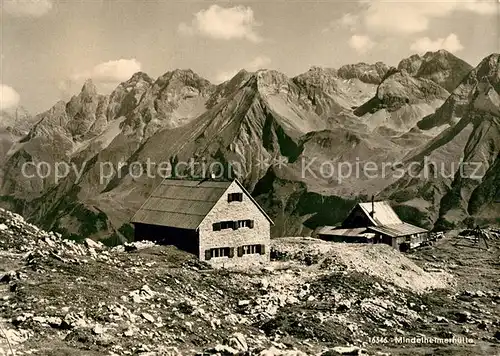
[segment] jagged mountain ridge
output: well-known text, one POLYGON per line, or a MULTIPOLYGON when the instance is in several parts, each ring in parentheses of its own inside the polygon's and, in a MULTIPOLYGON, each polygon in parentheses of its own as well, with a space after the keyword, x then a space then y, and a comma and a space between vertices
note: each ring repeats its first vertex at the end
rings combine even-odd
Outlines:
POLYGON ((435 219, 439 218, 439 225, 445 227, 454 226, 473 214, 483 221, 494 221, 499 217, 500 208, 497 201, 499 156, 500 148, 500 54, 493 54, 484 59, 477 67, 470 72, 436 113, 425 118, 418 124, 420 129, 431 130, 437 127, 448 127, 429 142, 410 152, 405 159, 406 164, 420 163, 420 169, 414 173, 421 173, 428 169, 431 173, 444 167, 445 174, 431 175, 430 179, 416 179, 406 176, 386 190, 385 194, 399 197, 400 201, 425 211, 431 209, 435 219), (414 200, 416 196, 420 197, 420 202, 414 200), (433 168, 431 164, 436 164, 437 168, 433 168), (430 164, 425 164, 426 159, 430 164))
MULTIPOLYGON (((110 234, 123 236, 124 224, 157 183, 158 179, 135 178, 123 171, 106 182, 99 181, 99 166, 110 161, 115 167, 121 162, 145 161, 172 162, 192 159, 209 162, 237 162, 241 167, 241 178, 250 190, 258 188, 259 200, 283 219, 275 232, 281 235, 289 232, 304 233, 322 220, 316 217, 320 210, 330 209, 341 204, 347 210, 353 202, 381 190, 392 181, 354 179, 335 184, 336 176, 318 179, 301 177, 300 161, 318 156, 336 163, 343 160, 352 160, 357 153, 364 160, 400 160, 415 146, 369 129, 366 121, 353 115, 352 107, 361 105, 375 94, 376 86, 357 79, 342 79, 336 70, 314 68, 292 79, 273 70, 263 70, 252 73, 241 71, 232 79, 215 87, 191 71, 173 71, 154 81, 142 72, 119 86, 106 100, 108 108, 100 107, 107 121, 103 131, 91 139, 65 134, 68 146, 61 158, 86 167, 78 181, 73 173, 58 184, 51 184, 50 179, 36 181, 18 179, 19 166, 24 162, 42 158, 33 147, 28 153, 26 147, 36 146, 37 137, 35 129, 10 158, 8 177, 2 183, 2 195, 36 221, 44 221, 46 227, 55 228, 67 233, 83 236, 110 234), (262 160, 282 159, 288 164, 282 169, 261 167, 258 162, 262 160), (100 229, 88 228, 86 219, 90 219, 100 229), (21 206, 23 201, 31 201, 31 207, 21 206), (305 209, 300 205, 307 205, 314 200, 313 207, 305 209), (185 115, 179 114, 186 106, 185 115)), ((425 83, 435 89, 438 96, 447 92, 433 82, 404 74, 405 83, 425 83)), ((98 118, 93 111, 81 109, 73 112, 89 113, 91 118, 98 118)), ((384 79, 396 77, 402 73, 387 72, 384 79)), ((411 100, 426 100, 423 92, 411 100)), ((342 208, 334 219, 339 219, 344 212, 342 208)), ((60 110, 65 112, 67 106, 61 105, 60 110)), ((433 136, 420 135, 427 140, 433 136)), ((313 172, 321 168, 313 165, 313 172)))
MULTIPOLYGON (((396 136, 413 128, 421 118, 434 113, 436 109, 440 107, 449 96, 449 92, 453 90, 470 71, 472 67, 461 59, 444 50, 440 50, 436 52, 427 52, 423 57, 416 54, 404 59, 399 63, 397 68, 391 68, 387 69, 378 86, 376 94, 373 98, 362 105, 354 111, 356 115, 364 117, 367 124, 370 128, 388 136, 396 136)), ((418 139, 425 140, 424 136, 419 136, 418 139)))
POLYGON ((354 77, 357 74, 353 74, 351 78, 342 77, 336 69, 328 68, 312 67, 309 71, 299 75, 292 79, 294 83, 298 85, 310 101, 312 105, 317 105, 320 109, 317 113, 321 116, 324 112, 328 113, 332 110, 339 112, 346 110, 350 112, 352 107, 360 105, 368 99, 375 91, 376 85, 354 77), (326 109, 321 110, 321 102, 333 102, 333 106, 326 109))
POLYGON ((126 113, 127 119, 124 124, 126 129, 139 135, 141 139, 146 139, 159 130, 166 127, 171 128, 177 127, 186 123, 200 115, 206 110, 206 103, 211 96, 215 89, 215 86, 205 79, 199 76, 191 70, 176 70, 166 73, 158 78, 154 83, 150 83, 150 87, 146 88, 137 106, 133 109, 131 113, 126 113))
MULTIPOLYGON (((100 109, 109 121, 108 126, 88 143, 79 137, 65 127, 69 122, 72 128, 85 116, 67 115, 66 107, 60 103, 43 115, 47 116, 38 127, 34 128, 26 140, 10 158, 9 173, 2 186, 3 194, 21 201, 35 199, 34 208, 26 213, 38 220, 49 215, 52 226, 80 225, 78 219, 67 214, 68 206, 82 205, 97 216, 102 209, 111 216, 106 224, 120 227, 126 217, 147 194, 154 182, 137 182, 129 176, 116 177, 104 184, 99 181, 99 165, 111 161, 115 166, 120 162, 150 159, 154 161, 182 160, 197 157, 212 161, 236 161, 242 164, 242 179, 251 188, 267 173, 267 167, 258 166, 259 160, 270 160, 281 157, 290 163, 297 159, 302 150, 300 138, 308 132, 337 128, 339 117, 347 117, 346 124, 353 124, 353 116, 349 112, 352 105, 345 90, 353 88, 354 104, 373 94, 375 86, 356 79, 345 79, 334 76, 327 78, 314 71, 295 78, 289 78, 277 71, 263 70, 255 73, 241 72, 231 80, 216 87, 199 78, 192 72, 168 73, 154 82, 143 74, 138 74, 118 87, 108 98, 101 98, 102 102, 114 104, 100 109), (86 165, 84 173, 75 185, 75 173, 58 184, 51 184, 50 179, 29 180, 15 178, 23 162, 42 159, 50 161, 60 159, 86 165), (145 134, 148 125, 160 111, 165 119, 178 107, 184 105, 183 99, 190 99, 202 92, 205 112, 194 119, 184 121, 178 125, 166 124, 164 130, 157 128, 152 135, 145 134), (49 155, 36 153, 34 148, 51 126, 59 123, 60 127, 52 132, 64 139, 63 153, 49 155), (164 100, 166 110, 161 111, 158 102, 170 97, 182 98, 171 103, 164 100), (126 214, 111 212, 122 206, 126 214), (190 89, 199 84, 199 91, 190 89), (107 139, 101 138, 113 130, 107 139), (182 84, 171 85, 172 80, 182 84), (129 110, 122 108, 135 106, 129 110)), ((89 105, 71 112, 86 113, 88 118, 85 128, 91 128, 98 116, 95 93, 87 82, 81 93, 68 104, 84 103, 89 105)), ((70 233, 81 233, 78 227, 70 233)))
POLYGON ((414 77, 404 70, 391 70, 386 76, 377 88, 376 95, 371 99, 356 109, 354 113, 359 116, 363 116, 367 125, 373 129, 383 130, 384 129, 390 132, 405 132, 413 128, 418 121, 424 116, 435 111, 448 98, 449 94, 445 89, 432 81, 427 79, 414 77))
MULTIPOLYGON (((335 91, 326 93, 317 88, 315 82, 308 88, 304 89, 298 86, 299 79, 290 79, 277 71, 261 71, 254 74, 248 73, 241 73, 231 80, 216 87, 190 70, 183 71, 178 70, 167 73, 154 81, 143 73, 136 74, 128 81, 122 84, 109 96, 98 95, 93 84, 89 80, 83 87, 79 95, 73 97, 69 103, 60 102, 48 111, 37 116, 39 122, 30 132, 28 136, 12 153, 11 161, 17 161, 17 166, 38 155, 38 159, 50 162, 57 160, 69 161, 75 159, 80 162, 86 161, 114 141, 111 151, 117 152, 107 157, 116 160, 127 160, 138 147, 154 133, 164 128, 172 129, 186 124, 229 96, 247 82, 254 80, 259 90, 266 94, 274 111, 284 117, 290 116, 289 126, 302 133, 327 127, 326 119, 330 114, 349 109, 350 105, 342 91, 350 86, 343 79, 335 78, 335 91), (47 153, 38 152, 41 147, 49 146, 49 142, 55 142, 47 153), (307 93, 311 87, 314 93, 307 93), (297 101, 296 107, 290 104, 297 101)), ((47 186, 39 181, 34 183, 30 182, 29 194, 41 194, 47 186)), ((12 176, 6 179, 15 186, 5 189, 8 193, 18 191, 17 185, 27 183, 14 179, 14 171, 12 176)), ((369 91, 375 88, 354 80, 364 90, 369 91)))

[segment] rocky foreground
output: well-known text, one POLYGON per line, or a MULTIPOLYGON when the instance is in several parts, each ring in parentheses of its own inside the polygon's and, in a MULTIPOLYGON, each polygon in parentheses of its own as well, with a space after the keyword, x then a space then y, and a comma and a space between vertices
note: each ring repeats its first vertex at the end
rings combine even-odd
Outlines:
POLYGON ((489 249, 468 239, 449 236, 430 246, 405 256, 385 245, 356 245, 334 244, 308 238, 290 238, 273 240, 272 261, 268 266, 249 267, 238 270, 217 270, 174 248, 146 243, 136 243, 110 248, 90 240, 80 244, 41 230, 25 222, 20 216, 0 209, 0 355, 182 355, 186 354, 213 355, 430 355, 500 355, 500 239, 488 240, 489 249))

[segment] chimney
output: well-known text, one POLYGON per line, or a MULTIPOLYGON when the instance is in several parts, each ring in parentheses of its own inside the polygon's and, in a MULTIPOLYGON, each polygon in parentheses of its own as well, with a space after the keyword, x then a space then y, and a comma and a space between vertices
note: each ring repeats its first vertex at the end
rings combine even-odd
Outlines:
POLYGON ((373 217, 375 212, 374 209, 374 195, 372 195, 371 200, 371 209, 370 216, 373 217))

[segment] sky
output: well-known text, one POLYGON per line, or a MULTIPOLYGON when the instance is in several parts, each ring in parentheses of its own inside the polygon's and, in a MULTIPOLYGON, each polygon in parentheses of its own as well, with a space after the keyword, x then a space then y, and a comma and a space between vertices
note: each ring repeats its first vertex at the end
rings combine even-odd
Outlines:
POLYGON ((0 47, 1 60, 0 83, 0 111, 22 106, 33 114, 47 110, 59 100, 66 100, 79 92, 84 81, 90 77, 104 95, 138 71, 144 71, 154 78, 174 69, 191 69, 216 84, 227 80, 239 70, 275 69, 292 76, 305 72, 312 66, 337 67, 349 63, 382 61, 389 65, 397 65, 400 60, 413 54, 444 48, 475 66, 487 55, 500 51, 500 0, 389 1, 369 0, 352 1, 304 0, 215 1, 197 0, 178 1, 164 0, 93 0, 81 1, 59 0, 1 0, 0 47))

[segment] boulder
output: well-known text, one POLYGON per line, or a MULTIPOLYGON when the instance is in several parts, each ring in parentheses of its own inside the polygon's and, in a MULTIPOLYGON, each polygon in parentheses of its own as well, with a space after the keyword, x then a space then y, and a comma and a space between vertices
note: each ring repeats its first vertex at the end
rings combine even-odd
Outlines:
POLYGON ((467 322, 471 320, 471 313, 467 311, 461 311, 456 313, 457 320, 458 322, 463 323, 467 322))
POLYGON ((155 321, 155 318, 150 314, 146 312, 142 312, 144 313, 141 313, 141 316, 148 321, 152 323, 156 322, 155 321))
POLYGON ((104 245, 101 242, 95 241, 89 238, 86 238, 84 241, 85 246, 89 248, 94 248, 92 249, 99 250, 104 249, 104 245))
POLYGON ((229 346, 233 348, 242 352, 247 352, 248 350, 248 346, 244 335, 243 334, 238 332, 239 333, 234 333, 229 339, 227 343, 228 345, 229 346))
POLYGON ((366 350, 356 346, 338 346, 331 349, 335 352, 336 352, 341 355, 362 355, 366 354, 366 350))
POLYGON ((92 330, 94 334, 99 335, 103 334, 105 330, 104 329, 101 325, 97 324, 96 324, 92 330))

